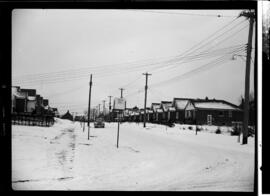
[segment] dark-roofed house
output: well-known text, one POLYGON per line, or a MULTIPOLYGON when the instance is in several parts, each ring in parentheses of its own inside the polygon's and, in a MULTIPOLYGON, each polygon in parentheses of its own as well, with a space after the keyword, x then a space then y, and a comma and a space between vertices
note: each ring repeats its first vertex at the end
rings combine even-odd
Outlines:
POLYGON ((227 102, 223 100, 207 99, 192 99, 194 100, 189 100, 189 101, 185 109, 185 119, 186 123, 189 123, 201 125, 205 124, 212 125, 219 125, 217 126, 226 125, 231 126, 233 121, 234 122, 241 122, 243 119, 243 111, 237 106, 231 103, 227 102))
POLYGON ((176 111, 175 120, 177 123, 181 123, 181 124, 185 123, 185 108, 187 105, 189 101, 189 100, 193 100, 189 98, 175 98, 173 99, 173 103, 172 105, 175 109, 176 111))
POLYGON ((63 119, 67 119, 73 121, 73 117, 70 113, 69 110, 60 118, 63 119))

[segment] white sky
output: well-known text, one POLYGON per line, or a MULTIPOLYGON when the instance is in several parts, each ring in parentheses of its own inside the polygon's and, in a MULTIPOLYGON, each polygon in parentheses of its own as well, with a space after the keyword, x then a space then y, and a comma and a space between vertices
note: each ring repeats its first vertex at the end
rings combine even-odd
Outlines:
MULTIPOLYGON (((93 73, 92 100, 91 106, 94 107, 106 100, 106 107, 108 103, 108 96, 119 97, 121 87, 125 88, 123 94, 127 101, 127 107, 139 106, 143 108, 145 76, 141 74, 147 71, 152 74, 148 81, 149 88, 147 106, 153 102, 170 101, 175 97, 210 98, 223 99, 238 105, 239 97, 244 94, 245 61, 238 56, 235 61, 227 57, 224 64, 216 64, 203 71, 159 85, 154 85, 166 80, 179 76, 212 61, 221 56, 215 56, 196 61, 178 62, 169 65, 163 64, 150 64, 173 58, 201 42, 236 18, 230 17, 199 16, 203 15, 212 15, 238 16, 242 10, 154 10, 150 11, 136 10, 78 10, 18 9, 13 11, 12 18, 12 84, 21 86, 21 88, 32 88, 37 89, 37 93, 48 99, 51 106, 58 108, 61 113, 67 110, 80 113, 87 108, 89 88, 89 75, 93 73), (35 81, 29 80, 32 74, 36 75, 35 81), (44 78, 41 74, 49 73, 44 78), (163 68, 157 69, 157 65, 163 68)), ((213 50, 247 43, 248 35, 248 22, 242 16, 218 33, 219 37, 208 43, 196 52, 213 50), (224 39, 230 37, 218 45, 219 41, 224 39), (246 26, 240 33, 236 32, 246 26)), ((254 67, 252 63, 251 72, 251 90, 255 89, 253 83, 254 67)), ((245 56, 245 51, 240 53, 245 56)))

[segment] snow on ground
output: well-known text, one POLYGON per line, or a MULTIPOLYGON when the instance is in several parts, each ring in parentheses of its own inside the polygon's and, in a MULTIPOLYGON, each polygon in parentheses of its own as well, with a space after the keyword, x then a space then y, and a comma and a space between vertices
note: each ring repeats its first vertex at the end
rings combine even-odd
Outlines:
POLYGON ((12 126, 12 187, 16 190, 141 190, 190 191, 253 191, 254 177, 254 138, 249 138, 248 145, 242 145, 237 142, 237 136, 210 133, 206 131, 202 131, 195 135, 195 131, 187 129, 188 125, 177 125, 172 128, 149 123, 145 129, 142 124, 130 123, 124 123, 120 124, 119 148, 116 148, 117 128, 117 123, 106 123, 105 128, 90 128, 90 140, 87 140, 87 125, 84 132, 80 123, 57 119, 55 125, 51 127, 44 127, 12 126))

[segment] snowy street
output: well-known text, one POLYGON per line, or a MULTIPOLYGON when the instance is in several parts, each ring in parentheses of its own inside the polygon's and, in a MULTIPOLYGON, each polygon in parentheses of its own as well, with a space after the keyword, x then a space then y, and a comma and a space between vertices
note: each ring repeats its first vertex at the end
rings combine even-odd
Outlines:
POLYGON ((105 123, 105 128, 93 128, 92 122, 90 130, 91 139, 87 141, 87 125, 84 132, 79 122, 73 122, 66 120, 56 119, 56 123, 51 127, 12 126, 12 187, 16 190, 153 190, 176 191, 253 191, 254 177, 254 138, 249 137, 249 143, 245 146, 237 142, 237 136, 231 136, 227 134, 218 134, 202 131, 195 135, 194 129, 189 131, 185 125, 177 125, 172 128, 154 124, 147 124, 147 128, 143 128, 143 124, 123 123, 120 126, 119 148, 116 148, 117 128, 117 123, 105 123))

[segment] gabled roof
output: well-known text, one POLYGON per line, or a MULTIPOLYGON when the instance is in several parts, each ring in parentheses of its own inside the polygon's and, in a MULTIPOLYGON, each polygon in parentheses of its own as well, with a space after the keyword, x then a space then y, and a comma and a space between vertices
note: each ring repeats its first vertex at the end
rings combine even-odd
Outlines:
POLYGON ((153 103, 151 104, 151 108, 155 113, 157 109, 161 107, 159 106, 162 104, 158 103, 153 103))
POLYGON ((176 110, 184 110, 190 100, 195 100, 192 98, 174 98, 173 101, 173 106, 174 106, 176 110))
POLYGON ((240 110, 238 111, 242 110, 237 106, 233 104, 223 100, 214 100, 216 99, 211 100, 207 100, 197 99, 198 100, 193 100, 191 101, 196 109, 208 109, 225 110, 240 110))
POLYGON ((172 108, 172 102, 170 101, 161 101, 161 109, 165 110, 163 111, 168 111, 171 106, 172 108))

